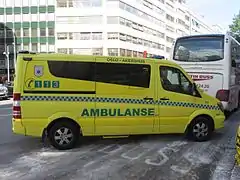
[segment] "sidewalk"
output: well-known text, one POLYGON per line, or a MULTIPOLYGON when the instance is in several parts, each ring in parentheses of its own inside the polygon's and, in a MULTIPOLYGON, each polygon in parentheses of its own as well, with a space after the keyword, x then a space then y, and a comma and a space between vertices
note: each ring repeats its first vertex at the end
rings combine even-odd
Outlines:
POLYGON ((3 105, 8 105, 12 104, 12 98, 8 100, 0 100, 0 106, 3 105))

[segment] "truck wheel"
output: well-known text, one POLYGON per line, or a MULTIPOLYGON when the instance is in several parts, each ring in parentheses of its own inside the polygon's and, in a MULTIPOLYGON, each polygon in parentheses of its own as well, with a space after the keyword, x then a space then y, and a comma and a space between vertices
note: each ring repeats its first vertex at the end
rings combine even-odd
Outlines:
POLYGON ((59 150, 65 150, 74 148, 78 141, 80 135, 78 127, 72 123, 67 121, 59 121, 54 124, 49 131, 49 138, 52 145, 59 150))
POLYGON ((193 120, 193 121, 190 125, 188 130, 188 134, 189 138, 193 139, 194 141, 203 142, 201 141, 206 141, 210 139, 213 131, 213 125, 210 119, 206 117, 202 116, 200 116, 193 120))

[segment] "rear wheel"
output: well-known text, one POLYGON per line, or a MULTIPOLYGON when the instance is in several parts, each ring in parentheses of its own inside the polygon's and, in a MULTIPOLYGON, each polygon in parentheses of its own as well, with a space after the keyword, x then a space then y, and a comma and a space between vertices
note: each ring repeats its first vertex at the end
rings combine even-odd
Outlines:
POLYGON ((68 121, 61 121, 57 122, 50 128, 49 133, 49 138, 52 145, 56 148, 60 150, 64 150, 71 149, 75 147, 78 141, 80 135, 79 128, 74 124, 68 121))
POLYGON ((193 120, 193 121, 190 125, 188 129, 188 137, 194 140, 195 141, 200 141, 198 142, 205 141, 206 141, 210 139, 212 135, 213 129, 213 127, 212 120, 204 116, 200 116, 193 120))

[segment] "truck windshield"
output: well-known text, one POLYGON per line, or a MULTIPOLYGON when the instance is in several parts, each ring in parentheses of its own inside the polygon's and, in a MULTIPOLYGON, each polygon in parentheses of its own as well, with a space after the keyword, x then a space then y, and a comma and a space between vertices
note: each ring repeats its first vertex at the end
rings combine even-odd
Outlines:
POLYGON ((176 42, 174 49, 173 59, 177 61, 196 62, 216 61, 224 58, 224 35, 220 36, 196 36, 179 38, 176 42))

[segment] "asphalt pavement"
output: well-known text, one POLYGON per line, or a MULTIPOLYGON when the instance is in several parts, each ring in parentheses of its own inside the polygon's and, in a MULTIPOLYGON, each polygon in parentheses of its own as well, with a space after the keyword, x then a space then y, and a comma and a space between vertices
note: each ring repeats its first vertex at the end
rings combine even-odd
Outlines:
POLYGON ((235 165, 234 157, 235 153, 235 137, 237 125, 240 123, 240 112, 234 112, 225 123, 225 128, 215 133, 211 141, 199 143, 186 140, 182 135, 169 135, 139 136, 122 139, 113 139, 85 138, 80 141, 78 147, 72 150, 64 151, 59 151, 51 147, 49 144, 43 145, 40 138, 26 137, 12 134, 11 125, 11 104, 0 105, 0 180, 64 180, 163 180, 238 180, 240 176, 240 168, 235 165))

